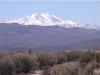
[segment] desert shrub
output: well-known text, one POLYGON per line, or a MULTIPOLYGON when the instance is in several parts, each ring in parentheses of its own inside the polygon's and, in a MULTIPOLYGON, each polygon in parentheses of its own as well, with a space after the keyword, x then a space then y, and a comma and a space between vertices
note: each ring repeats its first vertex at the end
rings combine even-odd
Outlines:
POLYGON ((92 62, 90 62, 90 64, 89 62, 85 68, 85 72, 86 70, 85 75, 93 75, 93 70, 95 69, 96 65, 96 63, 92 62))
POLYGON ((1 59, 4 55, 4 53, 2 52, 0 52, 0 57, 1 59))
POLYGON ((18 59, 14 59, 15 66, 16 68, 16 72, 17 74, 22 73, 23 66, 20 60, 18 59))
POLYGON ((78 75, 79 63, 75 62, 71 62, 67 63, 56 65, 51 69, 51 75, 78 75))
POLYGON ((96 62, 99 63, 100 63, 100 53, 96 53, 96 62))
POLYGON ((81 52, 76 50, 72 51, 66 53, 67 61, 78 61, 80 57, 81 52))
POLYGON ((15 71, 16 69, 14 64, 11 58, 12 57, 8 58, 10 57, 5 57, 1 59, 0 60, 0 75, 15 75, 16 72, 15 71))
POLYGON ((61 53, 63 54, 58 54, 57 57, 57 63, 55 64, 60 64, 65 63, 68 59, 65 54, 61 53))
POLYGON ((39 63, 39 68, 42 69, 47 66, 53 66, 55 64, 56 60, 56 56, 52 54, 48 53, 42 53, 38 55, 37 58, 37 59, 39 63))
POLYGON ((88 63, 93 60, 95 60, 95 52, 89 51, 87 52, 85 52, 81 54, 80 59, 80 65, 84 65, 88 63))
POLYGON ((49 70, 52 68, 49 67, 47 68, 42 69, 42 75, 51 75, 51 71, 49 70))
POLYGON ((96 67, 96 62, 94 61, 87 63, 87 65, 83 67, 80 66, 79 69, 79 74, 77 75, 96 75, 92 73, 94 72, 94 70, 96 67))
POLYGON ((71 62, 74 61, 72 62, 79 61, 80 57, 81 51, 74 50, 76 51, 65 51, 67 52, 57 54, 57 64, 61 64, 67 62, 71 62))
POLYGON ((19 73, 27 73, 31 71, 34 71, 38 69, 38 63, 35 57, 30 56, 30 55, 19 54, 15 56, 15 60, 14 60, 16 68, 16 72, 19 73))
POLYGON ((20 60, 23 67, 22 70, 22 72, 27 73, 31 71, 32 69, 33 71, 33 63, 32 59, 31 59, 28 57, 24 57, 20 60))
POLYGON ((10 56, 8 52, 0 52, 0 59, 7 56, 10 56))

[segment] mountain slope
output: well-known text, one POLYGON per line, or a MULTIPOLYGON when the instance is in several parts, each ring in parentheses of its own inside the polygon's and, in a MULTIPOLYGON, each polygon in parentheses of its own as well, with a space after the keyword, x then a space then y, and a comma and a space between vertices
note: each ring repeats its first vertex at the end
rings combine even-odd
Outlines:
POLYGON ((82 41, 78 41, 78 42, 67 45, 67 47, 74 49, 74 48, 78 49, 76 48, 81 49, 85 49, 98 50, 100 49, 100 38, 98 37, 99 38, 94 38, 82 41))
MULTIPOLYGON (((28 49, 30 48, 37 51, 40 50, 51 50, 49 51, 56 50, 61 51, 63 50, 75 48, 76 47, 69 47, 74 43, 79 44, 80 42, 78 41, 84 41, 92 39, 100 38, 100 32, 99 30, 91 29, 86 29, 77 27, 67 28, 61 27, 57 25, 53 26, 45 26, 29 25, 22 25, 15 23, 10 24, 9 22, 9 24, 3 23, 1 23, 0 26, 0 50, 6 50, 17 49, 17 48, 21 49, 25 48, 23 49, 28 49)), ((95 41, 95 43, 97 43, 97 44, 94 45, 94 47, 93 49, 97 47, 98 46, 95 46, 96 45, 100 44, 98 43, 97 42, 99 42, 100 41, 95 41)), ((83 48, 84 45, 81 45, 81 47, 80 46, 76 46, 77 48, 80 47, 79 48, 83 48)), ((91 46, 89 47, 87 48, 89 49, 93 47, 91 46)))

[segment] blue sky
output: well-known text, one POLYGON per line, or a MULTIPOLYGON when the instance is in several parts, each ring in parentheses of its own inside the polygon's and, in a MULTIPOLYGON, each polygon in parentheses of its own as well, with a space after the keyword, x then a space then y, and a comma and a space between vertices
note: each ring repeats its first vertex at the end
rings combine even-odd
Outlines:
POLYGON ((27 15, 31 15, 33 13, 46 13, 53 14, 65 20, 65 19, 72 20, 87 22, 92 23, 99 24, 100 26, 100 1, 98 0, 0 0, 0 20, 3 20, 11 18, 19 18, 27 15))

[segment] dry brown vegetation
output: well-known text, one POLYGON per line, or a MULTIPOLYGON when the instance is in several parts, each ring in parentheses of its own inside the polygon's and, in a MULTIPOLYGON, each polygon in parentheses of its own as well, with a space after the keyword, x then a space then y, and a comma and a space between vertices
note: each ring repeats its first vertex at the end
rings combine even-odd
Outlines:
POLYGON ((97 75, 95 74, 94 73, 95 68, 96 70, 96 63, 91 63, 93 62, 86 64, 88 65, 84 67, 84 68, 80 66, 79 62, 70 62, 66 63, 54 66, 50 71, 51 71, 51 75, 97 75))
POLYGON ((23 53, 17 52, 19 53, 14 52, 12 53, 0 52, 0 75, 13 75, 22 74, 33 73, 38 70, 42 70, 43 72, 43 74, 41 75, 100 75, 100 52, 92 51, 68 51, 70 52, 56 53, 47 53, 47 52, 35 54, 29 53, 23 53))

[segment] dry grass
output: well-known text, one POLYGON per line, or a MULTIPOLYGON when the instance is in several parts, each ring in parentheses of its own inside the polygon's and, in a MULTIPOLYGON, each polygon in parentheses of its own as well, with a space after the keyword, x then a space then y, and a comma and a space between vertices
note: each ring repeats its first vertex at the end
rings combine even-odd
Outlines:
POLYGON ((88 63, 83 69, 78 62, 69 62, 67 63, 66 63, 54 66, 51 70, 51 75, 100 75, 100 67, 97 71, 96 67, 96 63, 92 62, 88 63))
POLYGON ((77 75, 79 67, 79 63, 77 62, 67 62, 69 63, 65 63, 61 65, 62 64, 54 66, 51 70, 51 75, 67 75, 65 74, 70 75, 77 75))

